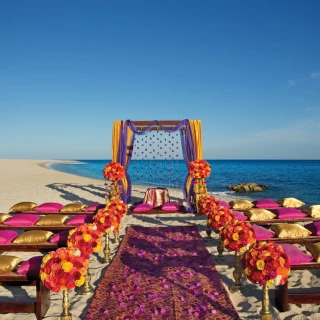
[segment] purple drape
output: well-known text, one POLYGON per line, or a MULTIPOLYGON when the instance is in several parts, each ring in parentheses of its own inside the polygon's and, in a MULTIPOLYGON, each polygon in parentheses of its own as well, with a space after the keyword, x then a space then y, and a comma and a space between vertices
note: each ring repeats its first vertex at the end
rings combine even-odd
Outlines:
MULTIPOLYGON (((166 127, 160 124, 160 122, 156 120, 152 121, 149 126, 146 127, 142 130, 138 130, 134 124, 131 120, 121 121, 120 143, 118 157, 118 162, 125 167, 126 171, 126 176, 128 183, 128 188, 127 192, 123 189, 122 197, 123 201, 127 203, 130 201, 132 187, 130 178, 127 173, 127 169, 129 166, 132 155, 132 150, 135 138, 135 134, 143 135, 149 132, 151 128, 157 126, 162 130, 166 132, 174 132, 179 130, 181 133, 181 138, 182 148, 184 160, 187 166, 188 166, 191 161, 195 160, 194 142, 193 142, 191 129, 190 127, 189 120, 185 119, 178 123, 175 127, 171 128, 166 127), (127 150, 127 140, 128 128, 130 128, 133 132, 129 148, 129 154, 127 163, 126 164, 127 150), (184 133, 183 127, 187 128, 184 133)), ((193 191, 192 184, 188 191, 187 188, 187 183, 189 175, 187 176, 184 183, 184 194, 185 200, 188 204, 189 211, 194 212, 190 204, 190 197, 193 191)))

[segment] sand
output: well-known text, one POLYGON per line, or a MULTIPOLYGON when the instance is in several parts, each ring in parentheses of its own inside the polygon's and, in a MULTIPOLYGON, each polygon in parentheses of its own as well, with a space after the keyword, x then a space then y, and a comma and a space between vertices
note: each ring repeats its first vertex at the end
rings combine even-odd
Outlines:
MULTIPOLYGON (((78 201, 88 204, 94 202, 104 203, 104 181, 86 178, 55 171, 47 168, 44 163, 55 161, 33 160, 11 160, 5 159, 0 161, 0 212, 6 213, 13 204, 23 201, 32 201, 37 203, 50 202, 59 202, 63 204, 78 201)), ((124 219, 120 232, 120 238, 124 235, 126 227, 130 225, 160 226, 197 224, 202 236, 206 237, 206 217, 189 214, 181 214, 139 215, 127 215, 124 219)), ((238 311, 241 319, 258 319, 261 306, 262 291, 260 286, 245 281, 246 290, 243 294, 237 293, 230 293, 231 300, 238 311)), ((293 320, 302 319, 315 320, 320 318, 320 309, 318 305, 290 305, 290 311, 280 313, 274 305, 274 289, 270 288, 270 295, 271 308, 275 319, 293 320)), ((290 277, 290 286, 301 287, 320 287, 320 271, 294 271, 290 277)), ((84 319, 92 295, 86 296, 77 295, 77 289, 70 292, 71 312, 74 320, 84 319)), ((21 288, 15 287, 0 287, 0 297, 1 301, 20 300, 26 300, 29 296, 34 298, 34 289, 26 287, 21 288)), ((233 283, 234 254, 224 251, 225 260, 215 264, 227 289, 233 283)), ((90 269, 93 287, 97 284, 108 266, 102 263, 103 252, 92 255, 90 262, 90 269)), ((51 293, 51 305, 44 319, 49 320, 58 319, 62 310, 62 293, 51 293)), ((1 320, 36 320, 35 314, 24 314, 10 313, 1 315, 1 320)), ((214 240, 206 243, 208 250, 213 256, 217 254, 218 235, 213 233, 214 240)), ((133 196, 135 200, 143 198, 146 188, 134 185, 133 190, 133 196)), ((18 256, 23 259, 40 254, 32 253, 10 252, 9 254, 18 256)), ((182 191, 169 189, 170 198, 182 199, 182 191)), ((118 245, 111 243, 112 256, 116 252, 118 245)))

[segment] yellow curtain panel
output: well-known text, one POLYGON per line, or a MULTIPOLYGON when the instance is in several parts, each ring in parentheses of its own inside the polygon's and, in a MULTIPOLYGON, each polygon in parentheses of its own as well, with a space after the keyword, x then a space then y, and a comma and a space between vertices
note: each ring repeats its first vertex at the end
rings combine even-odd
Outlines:
POLYGON ((194 160, 201 160, 203 156, 202 151, 202 125, 201 120, 189 120, 190 128, 191 128, 192 136, 194 144, 195 153, 196 159, 194 160))
POLYGON ((121 121, 117 120, 118 121, 114 121, 113 125, 112 138, 112 161, 117 163, 119 150, 120 141, 121 123, 121 121))

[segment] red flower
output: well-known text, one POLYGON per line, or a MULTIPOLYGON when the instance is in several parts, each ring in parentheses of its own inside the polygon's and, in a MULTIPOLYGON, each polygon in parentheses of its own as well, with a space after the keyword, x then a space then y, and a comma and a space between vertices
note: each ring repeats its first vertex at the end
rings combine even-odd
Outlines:
POLYGON ((117 162, 109 162, 105 167, 103 171, 103 176, 107 179, 113 181, 123 179, 125 176, 125 170, 121 164, 117 162))
POLYGON ((218 230, 219 230, 224 227, 230 222, 233 220, 233 214, 232 210, 219 206, 215 207, 214 207, 212 211, 208 213, 208 223, 213 229, 218 230))
POLYGON ((211 167, 210 167, 209 163, 204 160, 195 160, 191 162, 190 162, 188 166, 188 170, 189 174, 191 177, 196 179, 201 178, 206 178, 210 175, 211 171, 211 167))

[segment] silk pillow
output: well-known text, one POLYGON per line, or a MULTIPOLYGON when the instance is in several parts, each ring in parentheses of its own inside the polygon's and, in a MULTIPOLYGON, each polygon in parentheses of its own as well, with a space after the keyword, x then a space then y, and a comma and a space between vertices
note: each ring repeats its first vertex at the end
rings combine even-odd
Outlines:
POLYGON ((284 207, 291 208, 297 208, 303 206, 305 203, 295 198, 284 198, 282 199, 276 201, 276 202, 284 207))
POLYGON ((241 212, 234 210, 233 211, 234 219, 237 220, 239 220, 244 221, 248 219, 248 217, 241 212))
POLYGON ((23 261, 19 258, 15 256, 7 255, 0 255, 0 274, 10 272, 14 269, 15 269, 18 264, 22 262, 23 261))
POLYGON ((69 219, 66 224, 70 226, 77 226, 81 225, 85 223, 92 223, 93 221, 93 215, 87 215, 83 214, 85 215, 80 215, 74 216, 69 219))
POLYGON ((320 221, 314 221, 314 222, 303 226, 310 231, 311 231, 313 236, 320 236, 320 221))
POLYGON ((64 223, 68 218, 68 216, 59 214, 52 214, 44 216, 38 221, 37 221, 36 225, 43 226, 50 226, 63 225, 64 223))
POLYGON ((253 231, 254 229, 254 234, 257 241, 266 240, 271 238, 274 237, 275 233, 261 226, 257 225, 252 225, 253 231))
POLYGON ((294 219, 303 218, 307 216, 307 214, 295 208, 278 208, 274 210, 274 211, 278 219, 294 219))
POLYGON ((40 217, 39 215, 31 214, 16 214, 3 222, 4 225, 13 226, 29 226, 34 225, 39 219, 40 221, 40 217))
POLYGON ((32 230, 24 232, 20 235, 15 239, 14 239, 13 243, 18 244, 30 244, 47 242, 48 240, 53 234, 52 232, 43 230, 32 230))
POLYGON ((94 203, 90 204, 90 205, 86 207, 84 211, 87 212, 95 212, 99 210, 99 209, 103 209, 105 206, 105 205, 98 203, 94 203))
POLYGON ((60 211, 62 213, 67 213, 80 212, 85 210, 87 206, 87 205, 80 203, 70 203, 61 208, 60 211))
POLYGON ((230 207, 236 210, 250 209, 251 208, 254 206, 253 203, 247 200, 236 200, 229 202, 230 207))
POLYGON ((290 264, 298 264, 311 262, 314 259, 312 255, 309 255, 305 253, 295 246, 291 244, 279 244, 282 246, 286 253, 289 259, 290 264))
POLYGON ((320 262, 320 242, 316 242, 318 243, 306 244, 305 246, 306 248, 312 255, 317 262, 320 262))
POLYGON ((276 225, 272 225, 270 230, 274 231, 278 238, 302 238, 310 236, 313 233, 299 224, 278 224, 276 225))
POLYGON ((20 235, 16 232, 12 230, 0 230, 0 244, 4 244, 11 243, 15 238, 19 236, 20 235))
POLYGON ((59 212, 60 210, 63 206, 63 204, 54 202, 46 202, 34 208, 35 211, 44 213, 48 213, 59 212))
POLYGON ((230 207, 229 203, 223 200, 218 200, 218 205, 223 207, 229 209, 230 207))
POLYGON ((69 230, 64 230, 54 235, 50 238, 50 242, 56 244, 60 247, 65 246, 67 246, 67 242, 69 234, 69 230))
POLYGON ((17 273, 21 275, 31 276, 34 275, 39 275, 40 267, 41 266, 43 257, 41 256, 35 256, 22 263, 20 267, 17 269, 17 273))
POLYGON ((277 216, 270 211, 265 209, 251 209, 244 212, 247 217, 248 215, 249 220, 253 221, 266 220, 274 219, 277 216))
POLYGON ((180 207, 177 203, 169 202, 165 203, 161 206, 161 208, 162 210, 167 211, 178 211, 180 207))
POLYGON ((307 208, 306 208, 300 210, 306 213, 310 216, 314 218, 320 218, 320 205, 313 205, 307 208))
POLYGON ((277 202, 271 199, 267 199, 268 198, 264 199, 259 199, 252 202, 256 208, 263 208, 261 209, 270 208, 275 208, 280 206, 277 202))
POLYGON ((2 223, 6 220, 11 217, 11 215, 4 213, 0 213, 0 223, 2 223))
POLYGON ((149 211, 153 208, 151 204, 143 203, 137 205, 133 208, 133 212, 145 212, 149 211))
POLYGON ((21 212, 26 211, 26 212, 35 210, 33 209, 39 205, 33 202, 20 202, 12 206, 9 210, 10 211, 14 211, 21 212))

